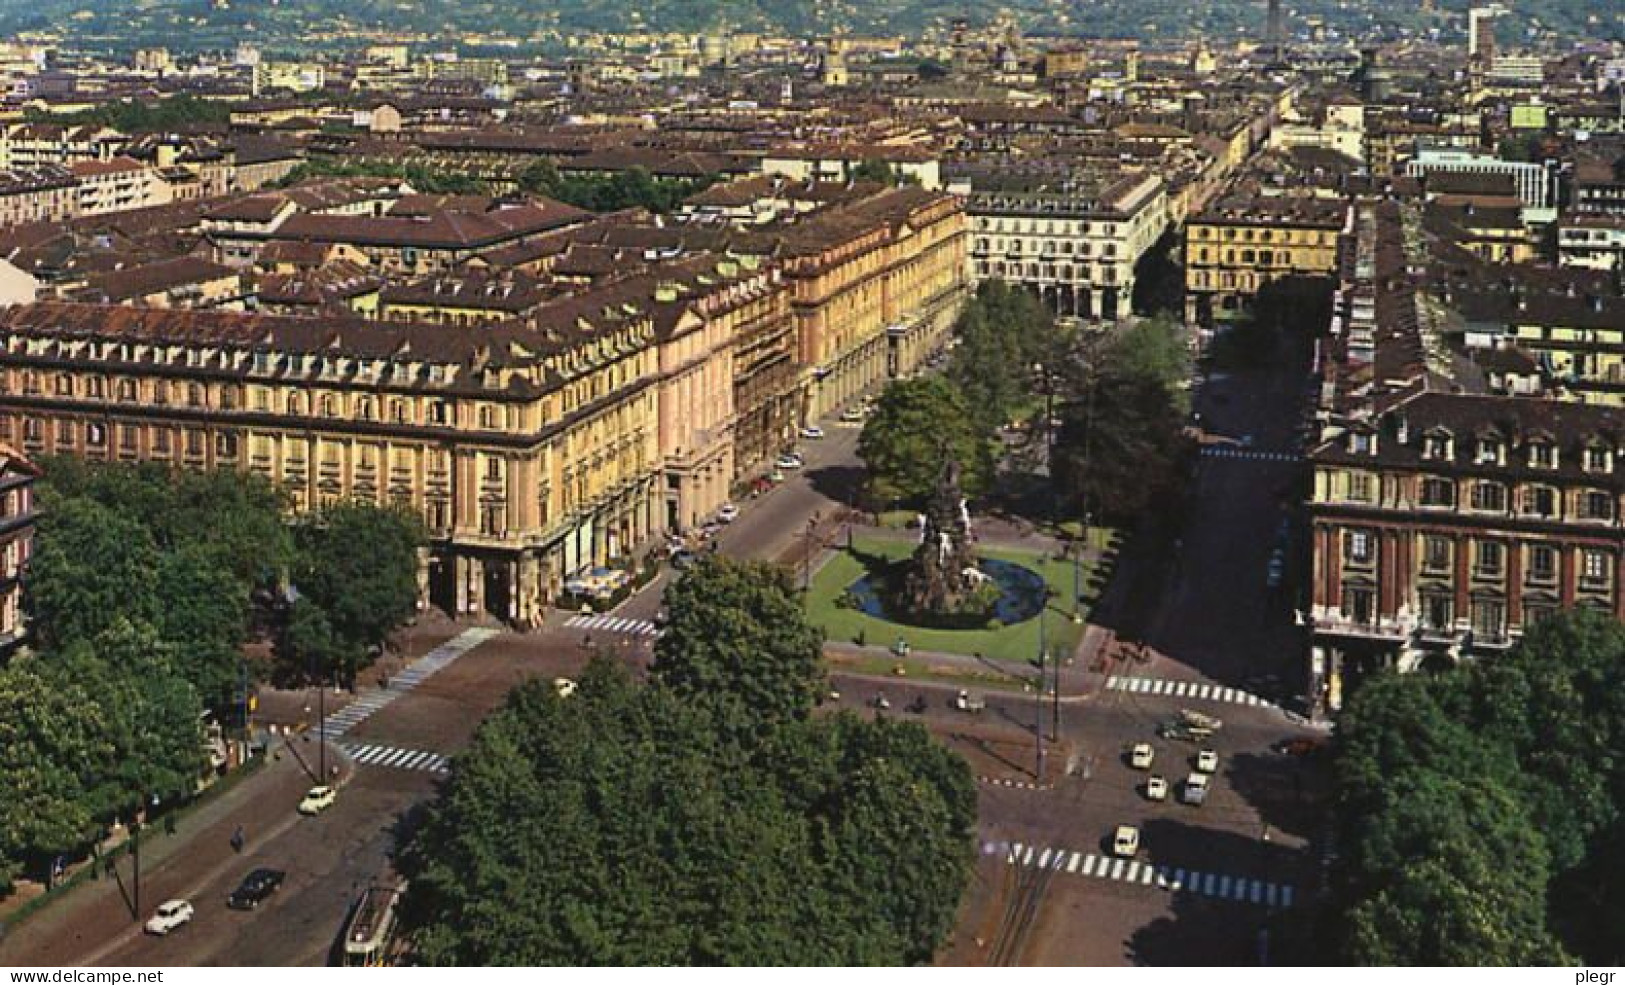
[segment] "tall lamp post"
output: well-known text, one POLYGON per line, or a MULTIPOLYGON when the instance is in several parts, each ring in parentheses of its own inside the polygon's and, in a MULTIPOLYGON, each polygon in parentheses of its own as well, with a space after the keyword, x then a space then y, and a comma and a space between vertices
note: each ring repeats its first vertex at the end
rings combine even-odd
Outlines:
POLYGON ((803 594, 810 592, 810 579, 814 545, 817 527, 820 520, 820 513, 815 512, 808 519, 807 523, 805 553, 803 565, 804 572, 803 583, 803 594))

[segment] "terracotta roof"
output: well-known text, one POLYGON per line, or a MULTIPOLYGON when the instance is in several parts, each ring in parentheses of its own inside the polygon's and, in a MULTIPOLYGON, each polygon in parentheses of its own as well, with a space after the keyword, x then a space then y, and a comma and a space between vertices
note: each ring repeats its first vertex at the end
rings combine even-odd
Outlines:
POLYGON ((116 271, 90 278, 85 288, 76 293, 77 299, 87 301, 119 302, 146 297, 153 294, 182 287, 237 276, 234 269, 196 257, 184 256, 116 271))

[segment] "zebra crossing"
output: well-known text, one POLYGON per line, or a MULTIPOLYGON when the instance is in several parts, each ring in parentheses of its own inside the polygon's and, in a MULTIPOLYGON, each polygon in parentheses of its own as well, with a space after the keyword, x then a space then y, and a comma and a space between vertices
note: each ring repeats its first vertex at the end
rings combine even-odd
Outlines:
POLYGON ((358 764, 409 770, 418 770, 443 775, 449 772, 449 759, 437 753, 379 745, 371 745, 352 742, 340 742, 337 746, 358 764))
POLYGON ((1186 892, 1221 900, 1283 908, 1292 907, 1296 891, 1292 885, 1144 862, 1136 860, 1034 845, 989 841, 982 844, 983 855, 1001 856, 1005 864, 1026 867, 1052 868, 1069 874, 1161 889, 1171 892, 1186 892))
POLYGON ((1220 685, 1189 681, 1179 681, 1156 678, 1109 676, 1106 683, 1106 690, 1146 695, 1205 700, 1249 706, 1270 708, 1275 707, 1271 702, 1257 695, 1238 689, 1220 685))
POLYGON ((364 694, 354 702, 325 719, 324 734, 327 739, 334 740, 340 738, 405 693, 410 691, 429 677, 499 632, 495 629, 476 627, 466 630, 428 652, 390 680, 390 686, 364 694))
POLYGON ((1296 453, 1246 449, 1233 446, 1210 446, 1201 448, 1201 456, 1208 458, 1216 458, 1285 463, 1304 462, 1304 456, 1296 453))
POLYGON ((564 623, 566 628, 641 636, 655 637, 660 635, 660 630, 649 620, 616 617, 611 614, 600 614, 591 616, 581 615, 573 616, 564 623))

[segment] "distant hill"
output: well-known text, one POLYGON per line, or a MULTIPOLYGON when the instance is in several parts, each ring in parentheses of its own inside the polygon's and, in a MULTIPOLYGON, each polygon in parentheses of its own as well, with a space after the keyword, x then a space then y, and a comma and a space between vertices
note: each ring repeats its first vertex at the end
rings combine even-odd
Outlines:
MULTIPOLYGON (((463 0, 139 0, 0 0, 0 32, 64 29, 79 43, 118 50, 162 43, 176 50, 225 50, 245 41, 273 51, 355 45, 360 34, 378 30, 419 34, 425 46, 503 38, 542 45, 579 32, 639 30, 699 32, 726 27, 742 31, 769 30, 805 36, 834 32, 918 34, 963 15, 977 25, 1004 8, 1015 14, 1030 34, 1153 38, 1203 36, 1218 40, 1262 34, 1264 0, 1003 0, 998 5, 959 0, 463 0)), ((1314 21, 1342 34, 1364 37, 1399 30, 1460 32, 1461 13, 1472 0, 1437 0, 1438 13, 1426 13, 1416 0, 1286 0, 1289 27, 1297 30, 1314 21)), ((1577 0, 1517 0, 1514 14, 1497 25, 1509 42, 1534 29, 1568 37, 1625 38, 1625 4, 1577 0)))

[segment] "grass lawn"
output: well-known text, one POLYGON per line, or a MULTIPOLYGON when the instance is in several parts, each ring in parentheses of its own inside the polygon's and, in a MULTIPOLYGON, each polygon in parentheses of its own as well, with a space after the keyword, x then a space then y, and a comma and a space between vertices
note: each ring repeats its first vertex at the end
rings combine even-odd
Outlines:
MULTIPOLYGON (((847 588, 864 573, 859 559, 842 549, 831 556, 814 577, 807 603, 810 621, 822 628, 828 640, 844 642, 863 642, 869 645, 888 646, 903 638, 915 650, 975 654, 1006 661, 1030 661, 1036 658, 1039 645, 1039 619, 990 629, 957 630, 920 628, 889 622, 836 604, 847 588)), ((1070 621, 1074 571, 1072 562, 1049 559, 1035 552, 997 548, 979 550, 981 556, 1018 563, 1040 573, 1053 592, 1043 624, 1049 648, 1069 654, 1081 637, 1083 626, 1070 621)), ((896 560, 911 554, 914 544, 910 541, 872 539, 859 536, 854 544, 860 553, 896 560)), ((1087 593, 1091 566, 1085 562, 1080 569, 1079 584, 1087 593)), ((1080 608, 1086 619, 1087 605, 1080 608)))

